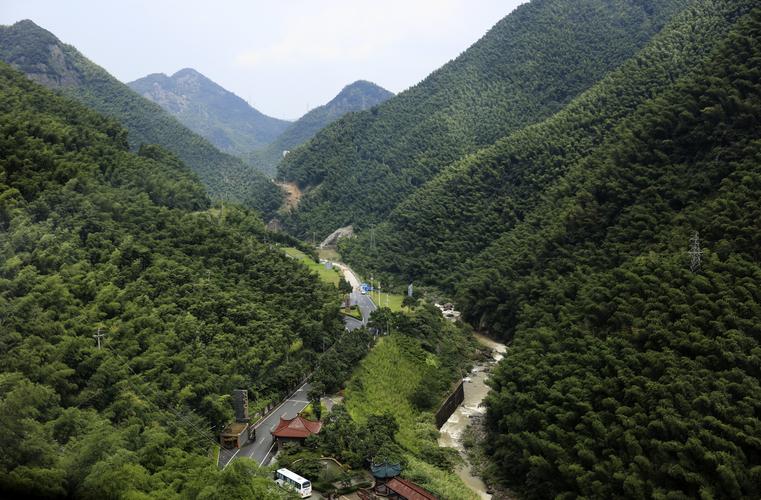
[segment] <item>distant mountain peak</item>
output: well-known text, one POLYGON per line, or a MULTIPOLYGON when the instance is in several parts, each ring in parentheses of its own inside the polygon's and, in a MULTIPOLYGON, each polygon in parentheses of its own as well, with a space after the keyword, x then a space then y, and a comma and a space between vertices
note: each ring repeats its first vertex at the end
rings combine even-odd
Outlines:
POLYGON ((295 122, 286 130, 266 149, 252 154, 253 162, 265 172, 274 174, 277 163, 283 158, 283 151, 291 150, 303 144, 313 137, 320 130, 349 112, 357 112, 366 110, 383 102, 395 95, 375 83, 365 80, 358 80, 343 87, 337 95, 327 103, 311 110, 295 122))
POLYGON ((28 27, 36 27, 42 29, 35 23, 30 19, 24 19, 18 21, 11 26, 23 28, 28 27))
POLYGON ((224 151, 235 155, 242 156, 270 143, 289 126, 290 122, 268 116, 251 107, 245 100, 226 89, 194 68, 186 67, 175 72, 171 77, 160 73, 152 74, 127 84, 135 91, 159 105, 174 116, 189 128, 207 139, 224 151))
MULTIPOLYGON (((145 144, 158 144, 176 155, 199 175, 213 196, 248 203, 265 213, 279 205, 280 191, 264 176, 254 171, 239 159, 222 153, 207 140, 194 133, 157 105, 142 97, 83 55, 74 47, 62 42, 53 34, 27 19, 10 26, 0 26, 0 60, 11 65, 31 79, 77 100, 103 114, 118 120, 124 124, 129 132, 128 138, 130 146, 135 149, 145 144)), ((165 75, 156 73, 147 78, 148 86, 160 86, 171 79, 165 75)))
POLYGON ((63 44, 60 39, 56 37, 53 33, 40 26, 30 19, 26 19, 18 21, 5 29, 10 33, 21 34, 26 37, 32 36, 38 41, 43 41, 52 44, 63 44))
POLYGON ((12 66, 25 72, 28 77, 48 87, 69 87, 79 85, 83 77, 82 69, 65 55, 68 46, 62 42, 52 33, 28 19, 24 19, 9 26, 0 26, 0 58, 12 66))
POLYGON ((187 67, 179 70, 175 72, 172 76, 172 78, 185 75, 188 74, 196 76, 201 76, 205 78, 206 78, 203 74, 193 68, 187 67))
POLYGON ((338 114, 344 114, 348 111, 362 111, 382 102, 389 98, 394 96, 394 94, 374 83, 366 80, 358 80, 345 86, 326 106, 331 115, 338 114), (338 106, 339 109, 330 109, 338 106))
POLYGON ((343 90, 354 87, 360 87, 365 86, 385 90, 385 89, 377 84, 368 80, 360 79, 344 86, 343 90))

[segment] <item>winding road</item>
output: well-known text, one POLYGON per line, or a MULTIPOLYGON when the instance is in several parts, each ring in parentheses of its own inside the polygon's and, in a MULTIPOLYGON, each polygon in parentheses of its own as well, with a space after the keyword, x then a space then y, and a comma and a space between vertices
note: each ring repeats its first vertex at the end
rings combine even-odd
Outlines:
MULTIPOLYGON (((262 420, 255 425, 256 433, 256 439, 237 449, 221 449, 219 457, 218 466, 224 468, 236 458, 245 457, 255 460, 259 465, 266 465, 271 460, 274 449, 274 440, 271 433, 279 421, 280 417, 293 418, 307 406, 310 386, 307 381, 285 401, 262 420)), ((361 294, 359 290, 360 282, 351 269, 342 264, 335 264, 342 272, 354 290, 350 296, 350 302, 357 305, 362 315, 362 321, 355 318, 344 317, 346 329, 352 331, 366 325, 370 315, 377 307, 369 296, 361 294)))

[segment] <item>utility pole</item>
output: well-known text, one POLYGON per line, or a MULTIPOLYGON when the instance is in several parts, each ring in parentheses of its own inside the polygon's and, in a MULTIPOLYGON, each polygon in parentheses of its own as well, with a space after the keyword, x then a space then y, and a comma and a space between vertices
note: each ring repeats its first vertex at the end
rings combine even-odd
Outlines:
POLYGON ((102 328, 98 326, 97 334, 93 335, 93 336, 97 341, 97 347, 100 351, 101 347, 101 340, 104 336, 105 338, 105 333, 101 333, 102 328))
POLYGON ((374 226, 370 228, 370 244, 371 250, 373 250, 374 251, 376 247, 375 237, 375 233, 374 226))
POLYGON ((688 252, 691 258, 690 268, 693 273, 698 271, 701 266, 701 259, 703 252, 701 249, 700 244, 699 234, 696 230, 694 234, 690 239, 690 251, 688 252))

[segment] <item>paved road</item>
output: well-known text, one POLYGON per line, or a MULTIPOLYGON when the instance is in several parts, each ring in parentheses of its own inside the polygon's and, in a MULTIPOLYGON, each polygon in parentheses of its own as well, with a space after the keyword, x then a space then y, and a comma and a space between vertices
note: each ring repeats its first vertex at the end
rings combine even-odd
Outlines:
POLYGON ((352 299, 358 306, 360 311, 363 318, 363 322, 366 324, 369 317, 371 313, 378 308, 368 295, 362 295, 361 292, 355 291, 351 293, 352 299))
POLYGON ((362 321, 349 317, 344 318, 347 330, 352 331, 366 325, 370 315, 377 307, 368 295, 361 294, 360 289, 361 282, 355 273, 347 265, 340 263, 334 263, 334 266, 341 270, 347 282, 351 284, 353 288, 350 298, 350 305, 358 305, 362 317, 362 321))
POLYGON ((363 322, 357 319, 351 317, 345 316, 344 318, 345 326, 347 330, 351 331, 355 330, 364 326, 363 322))
POLYGON ((350 294, 350 305, 357 305, 363 318, 362 321, 349 317, 344 317, 346 328, 351 331, 366 325, 371 313, 378 308, 377 307, 368 295, 362 295, 360 291, 355 291, 350 294))
MULTIPOLYGON (((273 441, 270 431, 277 425, 282 414, 287 418, 294 418, 308 403, 309 383, 305 383, 287 400, 256 426, 256 439, 240 448, 229 450, 224 449, 220 450, 219 466, 224 467, 235 458, 242 457, 252 458, 259 464, 266 465, 271 458, 273 441)), ((360 294, 358 287, 358 280, 351 270, 344 266, 341 266, 344 273, 350 273, 352 284, 356 286, 355 291, 351 293, 350 299, 352 304, 357 304, 362 315, 363 321, 348 317, 343 318, 347 329, 351 331, 366 325, 370 315, 377 308, 369 296, 360 294)))
POLYGON ((274 441, 270 433, 278 423, 281 416, 288 418, 294 418, 308 403, 308 392, 310 388, 309 383, 304 383, 291 397, 256 426, 256 439, 239 449, 228 450, 222 449, 220 453, 219 466, 224 467, 232 460, 239 457, 246 457, 251 458, 261 465, 266 465, 271 458, 272 446, 274 441))

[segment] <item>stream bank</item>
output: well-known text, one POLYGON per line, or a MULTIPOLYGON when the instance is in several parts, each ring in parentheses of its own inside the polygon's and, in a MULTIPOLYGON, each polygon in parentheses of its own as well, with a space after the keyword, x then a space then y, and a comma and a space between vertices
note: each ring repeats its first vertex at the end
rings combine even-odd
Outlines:
POLYGON ((484 499, 490 499, 493 497, 487 491, 487 487, 481 479, 471 473, 471 466, 467 458, 463 444, 463 434, 472 417, 480 417, 484 415, 485 409, 481 404, 490 390, 486 383, 492 366, 503 358, 507 348, 505 345, 479 334, 473 334, 480 344, 490 349, 492 356, 486 361, 478 363, 467 377, 464 387, 465 398, 463 402, 450 417, 440 430, 440 435, 438 441, 439 446, 455 448, 465 460, 465 463, 457 467, 456 473, 466 485, 484 499))

